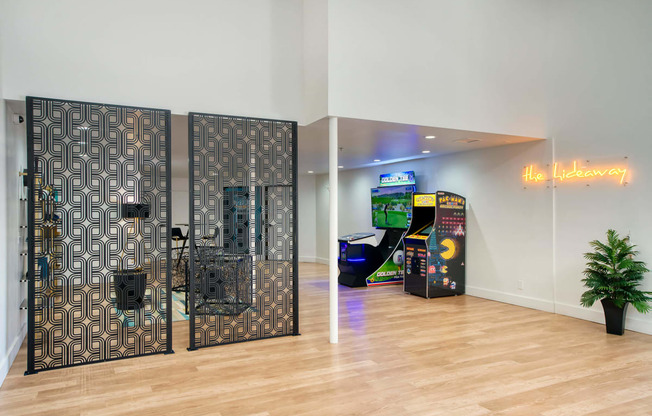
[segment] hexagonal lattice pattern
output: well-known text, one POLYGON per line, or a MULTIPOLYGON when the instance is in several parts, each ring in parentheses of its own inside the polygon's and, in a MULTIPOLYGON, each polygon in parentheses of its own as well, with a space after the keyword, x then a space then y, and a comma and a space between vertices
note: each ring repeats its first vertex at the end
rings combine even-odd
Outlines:
POLYGON ((169 185, 170 111, 27 97, 29 162, 31 166, 29 266, 30 290, 28 372, 165 351, 172 348, 167 332, 171 320, 167 310, 170 271, 167 261, 170 246, 169 227, 170 198, 169 185), (141 210, 126 219, 121 208, 134 202, 150 211, 141 210))
POLYGON ((191 348, 299 333, 296 289, 297 262, 294 254, 296 225, 295 209, 296 199, 296 122, 291 122, 191 113, 188 118, 191 144, 190 165, 192 189, 191 196, 191 268, 191 308, 191 348), (205 251, 201 246, 214 246, 228 256, 246 259, 250 265, 250 283, 231 283, 218 271, 203 272, 197 255, 205 251), (233 284, 240 285, 239 296, 251 288, 250 294, 238 301, 238 305, 249 304, 235 313, 224 312, 225 308, 205 308, 206 302, 212 298, 226 298, 233 290, 233 284))

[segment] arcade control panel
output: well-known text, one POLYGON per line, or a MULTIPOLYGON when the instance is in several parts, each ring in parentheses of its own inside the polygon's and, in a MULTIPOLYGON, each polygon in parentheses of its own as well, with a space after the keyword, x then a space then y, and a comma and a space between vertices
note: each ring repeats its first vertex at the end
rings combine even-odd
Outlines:
POLYGON ((383 260, 381 250, 376 244, 375 233, 357 233, 338 237, 339 246, 338 267, 340 271, 338 278, 338 283, 351 287, 359 287, 366 286, 366 277, 372 273, 382 264, 383 260))
POLYGON ((423 248, 411 246, 406 246, 406 273, 412 275, 418 275, 426 279, 427 273, 427 251, 425 247, 423 248))

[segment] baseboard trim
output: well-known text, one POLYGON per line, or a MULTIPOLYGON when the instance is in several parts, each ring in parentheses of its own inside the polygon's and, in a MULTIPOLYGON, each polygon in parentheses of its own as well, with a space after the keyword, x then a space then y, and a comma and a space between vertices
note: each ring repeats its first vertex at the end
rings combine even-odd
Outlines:
POLYGON ((3 357, 0 363, 0 385, 1 387, 15 359, 26 336, 27 329, 27 325, 25 324, 18 335, 14 340, 8 350, 7 354, 3 357))
POLYGON ((327 258, 316 257, 316 263, 328 265, 329 263, 329 259, 327 258))
MULTIPOLYGON (((470 286, 466 286, 466 294, 482 298, 529 308, 549 312, 598 323, 604 325, 604 315, 600 305, 598 304, 592 308, 585 308, 578 305, 574 305, 561 303, 555 303, 542 299, 523 296, 470 286)), ((639 314, 631 313, 632 309, 631 304, 628 308, 628 315, 626 319, 625 329, 628 330, 652 335, 652 321, 641 319, 639 314)))
POLYGON ((487 299, 524 307, 549 312, 554 312, 554 303, 543 299, 524 296, 475 287, 466 285, 466 294, 487 299))
MULTIPOLYGON (((604 313, 599 303, 590 308, 585 308, 578 305, 574 305, 561 303, 556 303, 556 313, 563 315, 598 323, 604 325, 604 313)), ((632 316, 632 311, 636 312, 632 306, 629 305, 625 325, 625 331, 626 330, 652 335, 652 321, 641 319, 636 316, 632 316)))
POLYGON ((314 263, 318 262, 316 257, 305 256, 307 257, 301 257, 300 255, 299 260, 299 262, 314 263))

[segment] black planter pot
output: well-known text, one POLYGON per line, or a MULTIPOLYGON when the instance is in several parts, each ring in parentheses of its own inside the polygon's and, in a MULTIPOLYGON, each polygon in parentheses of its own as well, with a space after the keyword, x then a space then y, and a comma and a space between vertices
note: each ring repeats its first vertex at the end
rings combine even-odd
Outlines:
POLYGON ((147 278, 147 273, 135 270, 113 270, 113 284, 116 297, 116 308, 120 310, 136 310, 144 307, 144 302, 147 278))
POLYGON ((625 326, 626 311, 628 304, 627 302, 621 309, 615 305, 611 299, 605 299, 607 298, 601 300, 603 307, 605 318, 606 329, 607 333, 617 335, 623 335, 625 326))

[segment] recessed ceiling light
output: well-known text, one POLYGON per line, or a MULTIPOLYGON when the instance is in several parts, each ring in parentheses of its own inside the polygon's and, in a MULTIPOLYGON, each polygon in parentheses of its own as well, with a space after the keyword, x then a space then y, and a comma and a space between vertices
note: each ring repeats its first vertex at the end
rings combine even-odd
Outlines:
POLYGON ((339 169, 342 169, 344 167, 342 166, 338 166, 339 169))
POLYGON ((430 150, 423 150, 422 152, 423 154, 427 154, 430 153, 430 150))
POLYGON ((382 160, 378 159, 375 159, 372 161, 376 162, 380 162, 382 160))
POLYGON ((310 170, 307 172, 310 174, 314 173, 314 171, 310 170))
POLYGON ((424 139, 434 139, 437 137, 433 135, 428 135, 424 137, 426 138, 424 139))

